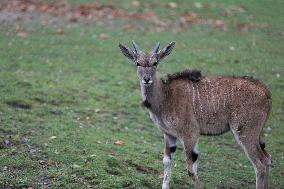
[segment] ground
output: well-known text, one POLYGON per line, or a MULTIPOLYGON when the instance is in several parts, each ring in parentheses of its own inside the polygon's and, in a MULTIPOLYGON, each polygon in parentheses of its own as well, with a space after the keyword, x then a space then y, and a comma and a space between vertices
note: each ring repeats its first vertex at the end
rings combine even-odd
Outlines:
MULTIPOLYGON (((159 67, 159 71, 162 75, 187 68, 200 69, 204 75, 249 75, 263 81, 272 92, 273 104, 271 115, 263 131, 267 149, 275 161, 275 166, 271 169, 270 184, 271 188, 284 188, 284 130, 283 126, 284 98, 284 15, 283 11, 284 1, 246 0, 190 1, 135 1, 117 0, 113 1, 67 0, 57 3, 52 0, 41 0, 12 1, 2 0, 0 4, 0 155, 0 188, 96 188, 100 189, 115 188, 161 188, 163 140, 159 131, 150 120, 148 114, 140 105, 142 101, 134 66, 119 52, 118 43, 130 45, 131 39, 135 39, 142 49, 150 50, 158 40, 163 45, 175 40, 176 46, 173 52, 159 67)), ((199 175, 203 188, 254 188, 254 170, 233 138, 231 133, 216 137, 201 137, 199 144, 199 175)), ((178 144, 172 181, 172 188, 193 188, 192 183, 186 173, 182 146, 178 144)))

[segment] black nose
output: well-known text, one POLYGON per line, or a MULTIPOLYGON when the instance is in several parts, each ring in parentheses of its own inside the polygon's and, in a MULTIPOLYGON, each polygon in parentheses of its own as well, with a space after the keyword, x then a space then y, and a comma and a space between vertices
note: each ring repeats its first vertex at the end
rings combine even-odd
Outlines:
POLYGON ((146 82, 147 84, 150 80, 150 78, 144 77, 145 84, 146 82))

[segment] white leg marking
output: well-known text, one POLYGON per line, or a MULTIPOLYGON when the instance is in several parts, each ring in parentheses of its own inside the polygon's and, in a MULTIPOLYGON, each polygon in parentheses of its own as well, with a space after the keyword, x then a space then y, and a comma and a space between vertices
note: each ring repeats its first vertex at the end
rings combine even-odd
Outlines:
MULTIPOLYGON (((198 175, 197 174, 198 160, 196 160, 193 164, 192 169, 192 173, 193 171, 194 175, 198 175)), ((198 154, 198 142, 197 142, 194 147, 193 151, 197 154, 198 154)))
POLYGON ((164 156, 163 160, 164 168, 164 175, 162 189, 169 189, 169 186, 171 174, 172 163, 170 158, 168 156, 164 156))
POLYGON ((198 165, 197 161, 195 163, 194 161, 192 168, 192 172, 195 174, 193 175, 197 175, 197 169, 198 165))

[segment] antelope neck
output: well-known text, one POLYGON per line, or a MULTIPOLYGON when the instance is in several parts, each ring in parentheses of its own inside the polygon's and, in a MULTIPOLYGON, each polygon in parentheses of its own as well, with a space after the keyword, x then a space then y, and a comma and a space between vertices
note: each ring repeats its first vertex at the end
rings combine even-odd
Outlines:
POLYGON ((146 102, 150 104, 151 106, 151 110, 154 111, 158 110, 159 107, 161 103, 162 99, 162 83, 158 75, 157 75, 152 79, 153 81, 154 82, 150 85, 145 85, 141 82, 140 84, 142 97, 144 102, 146 102))

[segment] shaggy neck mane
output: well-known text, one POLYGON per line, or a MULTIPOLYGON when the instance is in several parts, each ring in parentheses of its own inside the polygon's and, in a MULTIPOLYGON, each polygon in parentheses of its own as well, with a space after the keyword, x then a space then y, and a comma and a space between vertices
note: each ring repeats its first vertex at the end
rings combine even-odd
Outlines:
POLYGON ((141 83, 141 91, 143 99, 142 106, 143 106, 152 111, 159 111, 159 108, 163 100, 163 95, 164 91, 163 90, 164 86, 165 86, 175 80, 189 80, 195 82, 199 82, 202 77, 201 72, 197 70, 183 70, 185 71, 177 72, 172 74, 168 74, 165 78, 161 79, 158 75, 158 73, 153 80, 153 84, 150 86, 145 86, 145 85, 141 83))
POLYGON ((164 84, 168 84, 175 80, 188 80, 196 82, 200 80, 202 77, 201 72, 198 70, 192 70, 186 69, 186 70, 179 72, 174 73, 172 74, 168 74, 164 79, 163 77, 162 81, 164 84))

